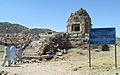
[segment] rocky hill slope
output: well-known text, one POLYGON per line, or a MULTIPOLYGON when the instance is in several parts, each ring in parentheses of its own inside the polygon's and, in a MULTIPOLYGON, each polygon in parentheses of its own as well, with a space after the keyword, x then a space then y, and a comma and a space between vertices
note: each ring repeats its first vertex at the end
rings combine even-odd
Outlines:
POLYGON ((24 30, 28 30, 29 28, 26 27, 19 24, 14 24, 7 22, 0 22, 0 33, 18 33, 24 30))
POLYGON ((18 24, 14 24, 7 22, 0 22, 0 33, 15 33, 24 32, 22 33, 30 32, 32 34, 36 34, 48 32, 56 32, 49 29, 45 28, 47 29, 38 28, 30 29, 22 25, 18 24))

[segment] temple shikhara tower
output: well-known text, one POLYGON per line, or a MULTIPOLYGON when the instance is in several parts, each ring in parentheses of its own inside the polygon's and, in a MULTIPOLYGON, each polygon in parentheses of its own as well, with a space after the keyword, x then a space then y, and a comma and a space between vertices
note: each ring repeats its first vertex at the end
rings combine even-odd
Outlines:
POLYGON ((89 31, 92 25, 91 23, 91 19, 89 15, 85 9, 82 8, 80 9, 74 13, 71 13, 70 17, 68 18, 67 25, 67 31, 68 33, 73 32, 78 32, 83 34, 88 33, 89 33, 89 31))

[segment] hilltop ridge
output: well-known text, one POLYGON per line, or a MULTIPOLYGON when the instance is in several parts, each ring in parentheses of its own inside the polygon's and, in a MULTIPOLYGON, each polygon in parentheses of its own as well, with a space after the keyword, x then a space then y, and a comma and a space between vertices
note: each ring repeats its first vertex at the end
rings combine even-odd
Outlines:
POLYGON ((35 34, 36 32, 36 34, 40 33, 51 32, 56 32, 52 30, 51 29, 43 28, 37 28, 29 29, 29 28, 19 24, 14 24, 7 22, 0 22, 0 33, 17 33, 26 31, 30 31, 30 32, 35 34))

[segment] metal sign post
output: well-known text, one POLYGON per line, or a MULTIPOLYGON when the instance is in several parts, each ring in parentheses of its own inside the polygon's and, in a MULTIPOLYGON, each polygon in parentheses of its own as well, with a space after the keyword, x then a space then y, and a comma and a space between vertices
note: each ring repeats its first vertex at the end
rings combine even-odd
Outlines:
POLYGON ((92 64, 91 61, 91 55, 90 44, 89 45, 89 67, 90 69, 92 64))
POLYGON ((117 55, 116 44, 115 45, 115 68, 117 68, 117 55))

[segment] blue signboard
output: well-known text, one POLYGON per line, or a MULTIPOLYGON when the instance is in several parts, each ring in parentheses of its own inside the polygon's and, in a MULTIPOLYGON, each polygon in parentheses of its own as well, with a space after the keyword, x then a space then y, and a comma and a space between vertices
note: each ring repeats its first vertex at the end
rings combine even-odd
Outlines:
POLYGON ((90 30, 89 40, 89 44, 116 44, 116 35, 115 28, 94 28, 90 30))

